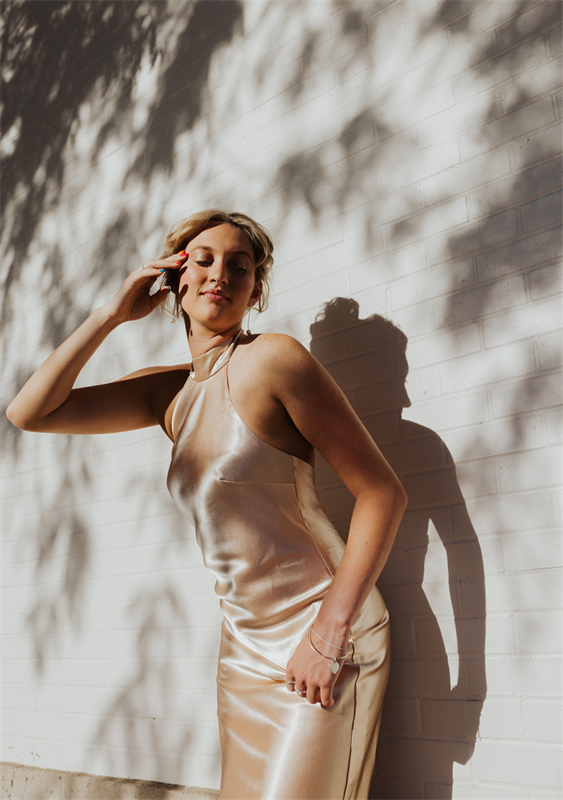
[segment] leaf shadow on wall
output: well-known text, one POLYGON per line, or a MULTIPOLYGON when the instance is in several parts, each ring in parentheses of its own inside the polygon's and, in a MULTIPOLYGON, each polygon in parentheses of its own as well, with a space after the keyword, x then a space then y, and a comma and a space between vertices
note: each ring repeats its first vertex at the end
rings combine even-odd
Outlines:
MULTIPOLYGON (((484 656, 485 634, 485 602, 483 561, 479 542, 470 520, 456 476, 455 464, 442 439, 432 430, 402 418, 402 410, 411 405, 405 385, 408 371, 406 335, 390 321, 378 315, 360 320, 358 303, 354 299, 336 298, 326 304, 311 327, 311 351, 343 389, 363 422, 404 485, 410 500, 391 553, 378 585, 391 614, 392 656, 391 676, 385 702, 372 797, 397 796, 398 779, 407 798, 426 798, 432 781, 441 786, 440 797, 451 797, 454 762, 465 764, 472 755, 486 691, 484 656), (441 578, 444 584, 448 583, 456 629, 459 670, 453 689, 441 628, 422 587, 429 540, 428 529, 432 523, 440 536, 447 555, 448 575, 441 578)), ((318 468, 318 483, 321 499, 333 523, 345 536, 354 500, 333 471, 322 461, 318 468)))
MULTIPOLYGON (((0 331, 4 334, 4 355, 12 355, 14 322, 21 297, 29 292, 28 261, 36 249, 43 219, 64 201, 63 186, 77 165, 69 162, 83 110, 104 120, 82 167, 93 168, 111 139, 129 128, 138 78, 149 63, 153 68, 167 42, 161 43, 174 14, 180 17, 181 29, 167 57, 161 85, 141 132, 143 158, 136 161, 123 180, 148 179, 155 173, 171 174, 176 137, 193 126, 201 115, 211 61, 216 50, 235 36, 243 12, 240 0, 183 0, 184 14, 178 14, 178 6, 165 2, 10 2, 4 3, 4 45, 3 122, 10 144, 3 160, 2 207, 6 251, 0 331)), ((97 475, 90 470, 92 437, 28 434, 13 427, 2 417, 16 474, 30 455, 31 435, 39 453, 50 449, 49 475, 37 468, 27 475, 26 494, 16 499, 17 516, 30 496, 37 524, 16 520, 24 540, 33 540, 33 592, 24 626, 33 644, 35 673, 39 682, 62 654, 68 631, 74 636, 85 628, 92 601, 86 592, 93 562, 92 506, 96 503, 97 475)), ((177 642, 187 626, 183 598, 162 579, 161 592, 150 595, 146 603, 134 599, 130 608, 137 637, 135 650, 136 668, 131 676, 122 678, 127 659, 115 661, 114 685, 122 685, 93 738, 91 761, 103 750, 108 759, 99 768, 102 774, 120 774, 118 750, 132 770, 139 768, 163 781, 181 775, 192 724, 173 727, 167 755, 154 746, 154 717, 166 716, 167 689, 180 686, 169 658, 173 636, 153 625, 153 611, 164 604, 168 611, 165 628, 177 627, 177 642), (152 693, 158 700, 150 705, 146 697, 152 693), (114 750, 104 747, 110 738, 114 750)), ((117 274, 126 277, 143 219, 120 207, 103 220, 101 234, 88 250, 88 259, 79 264, 56 244, 47 249, 38 283, 46 310, 39 337, 45 349, 54 350, 92 311, 91 300, 117 274), (89 292, 84 293, 86 273, 89 292)), ((162 472, 148 467, 137 476, 151 491, 162 472)), ((20 388, 37 365, 25 362, 15 380, 20 388)), ((165 537, 160 549, 164 560, 178 542, 165 537)), ((60 232, 72 250, 69 219, 62 222, 60 232)), ((140 520, 147 504, 138 486, 140 520)), ((147 345, 147 362, 159 356, 147 345)), ((131 584, 129 573, 123 575, 125 588, 131 584)), ((127 372, 125 355, 121 372, 127 372)))

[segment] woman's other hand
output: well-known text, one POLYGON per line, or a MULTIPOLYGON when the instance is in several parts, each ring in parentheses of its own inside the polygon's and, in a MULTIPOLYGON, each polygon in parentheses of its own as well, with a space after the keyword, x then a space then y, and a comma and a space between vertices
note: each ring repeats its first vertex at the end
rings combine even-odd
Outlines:
POLYGON ((145 317, 149 314, 164 301, 170 291, 168 287, 163 287, 150 295, 150 291, 155 281, 165 270, 179 268, 183 265, 189 255, 183 251, 163 259, 157 259, 147 262, 129 275, 121 287, 111 300, 102 307, 108 318, 118 324, 128 321, 137 320, 145 317))
POLYGON ((311 638, 318 651, 326 654, 326 658, 310 646, 308 639, 308 635, 301 641, 287 665, 286 670, 286 684, 289 690, 299 692, 310 704, 321 703, 322 707, 331 708, 335 703, 333 692, 343 660, 338 661, 338 670, 334 674, 330 668, 332 663, 331 655, 339 656, 345 654, 337 648, 341 647, 346 651, 346 640, 338 644, 333 653, 327 652, 332 648, 321 640, 311 631, 311 638))

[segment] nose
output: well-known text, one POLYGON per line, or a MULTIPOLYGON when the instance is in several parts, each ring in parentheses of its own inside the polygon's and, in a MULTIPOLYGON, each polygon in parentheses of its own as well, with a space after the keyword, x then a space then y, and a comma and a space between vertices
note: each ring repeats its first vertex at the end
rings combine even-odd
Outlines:
POLYGON ((216 284, 224 284, 228 283, 228 278, 225 260, 221 255, 217 255, 214 259, 209 275, 209 280, 216 284))

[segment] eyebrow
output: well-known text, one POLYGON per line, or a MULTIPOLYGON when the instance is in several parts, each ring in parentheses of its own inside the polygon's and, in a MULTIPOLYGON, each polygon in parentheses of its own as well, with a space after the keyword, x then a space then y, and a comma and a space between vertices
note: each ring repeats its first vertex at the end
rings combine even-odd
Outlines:
MULTIPOLYGON (((238 251, 233 251, 232 250, 231 255, 244 255, 251 259, 252 259, 253 256, 247 251, 237 250, 238 251)), ((212 247, 207 246, 203 245, 199 245, 194 248, 197 249, 202 249, 210 252, 214 252, 212 247)))

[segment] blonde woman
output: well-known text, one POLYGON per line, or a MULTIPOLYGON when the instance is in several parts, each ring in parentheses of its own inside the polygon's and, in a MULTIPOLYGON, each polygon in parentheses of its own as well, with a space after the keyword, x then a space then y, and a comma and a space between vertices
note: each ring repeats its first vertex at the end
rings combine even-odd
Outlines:
POLYGON ((164 255, 134 271, 111 300, 96 311, 38 368, 8 408, 8 419, 24 430, 71 434, 107 433, 159 425, 174 444, 167 485, 180 510, 194 525, 207 567, 214 573, 224 617, 217 681, 222 763, 221 800, 264 798, 303 800, 367 798, 389 665, 388 615, 375 583, 389 552, 406 503, 405 491, 338 387, 311 354, 291 337, 277 334, 252 335, 242 331, 243 318, 250 307, 265 308, 274 245, 265 229, 244 214, 212 210, 196 214, 175 225, 168 235, 164 255), (192 362, 173 367, 150 367, 108 384, 73 389, 80 371, 106 337, 126 321, 142 319, 163 302, 170 302, 186 326, 192 362), (314 449, 318 449, 357 499, 345 547, 319 503, 314 483, 314 449), (148 293, 159 277, 165 282, 155 294, 148 293))

